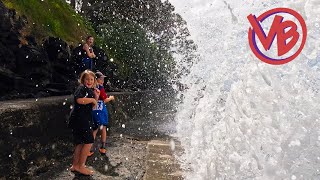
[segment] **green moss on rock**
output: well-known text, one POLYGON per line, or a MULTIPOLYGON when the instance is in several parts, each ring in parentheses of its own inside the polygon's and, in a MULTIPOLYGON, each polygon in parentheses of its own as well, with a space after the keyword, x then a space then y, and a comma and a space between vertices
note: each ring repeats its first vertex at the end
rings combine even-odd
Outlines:
POLYGON ((27 26, 22 34, 35 36, 38 42, 49 36, 58 37, 70 44, 74 44, 82 41, 88 34, 95 35, 93 28, 92 29, 91 24, 73 10, 71 6, 64 1, 60 0, 2 0, 7 7, 13 9, 17 11, 18 15, 23 15, 27 17, 28 22, 27 26))

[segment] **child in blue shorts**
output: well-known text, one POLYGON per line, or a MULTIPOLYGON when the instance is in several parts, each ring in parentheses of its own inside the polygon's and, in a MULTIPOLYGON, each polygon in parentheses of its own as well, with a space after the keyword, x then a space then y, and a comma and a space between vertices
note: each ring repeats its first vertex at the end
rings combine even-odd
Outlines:
MULTIPOLYGON (((104 78, 107 77, 100 72, 96 72, 95 74, 97 79, 97 87, 100 91, 100 93, 98 101, 98 105, 94 108, 92 112, 93 120, 98 127, 98 129, 93 131, 93 135, 95 139, 98 130, 100 129, 101 131, 101 145, 99 149, 99 151, 102 155, 106 154, 106 146, 105 148, 106 140, 106 136, 107 136, 106 132, 106 128, 108 124, 108 112, 105 103, 110 102, 108 101, 114 100, 114 96, 110 96, 108 97, 103 86, 104 82, 104 78)), ((88 155, 89 156, 91 156, 93 154, 92 150, 88 155)))

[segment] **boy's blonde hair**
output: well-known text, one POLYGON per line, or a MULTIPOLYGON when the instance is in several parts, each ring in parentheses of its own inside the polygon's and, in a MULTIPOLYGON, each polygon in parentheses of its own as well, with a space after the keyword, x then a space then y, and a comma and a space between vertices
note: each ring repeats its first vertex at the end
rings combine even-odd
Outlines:
POLYGON ((93 72, 89 70, 86 70, 82 72, 80 76, 79 82, 80 84, 84 84, 85 78, 89 75, 93 77, 94 78, 94 82, 93 87, 96 87, 97 83, 96 77, 94 72, 93 72))

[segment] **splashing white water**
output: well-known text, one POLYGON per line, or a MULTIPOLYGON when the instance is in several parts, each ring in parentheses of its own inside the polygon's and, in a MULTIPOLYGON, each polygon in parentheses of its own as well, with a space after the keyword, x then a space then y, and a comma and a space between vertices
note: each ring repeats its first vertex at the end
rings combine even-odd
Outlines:
POLYGON ((316 0, 274 0, 270 1, 202 0, 191 0, 187 1, 171 0, 172 3, 187 22, 192 36, 199 48, 201 60, 191 68, 190 74, 181 78, 181 82, 189 88, 182 92, 183 101, 180 105, 176 116, 177 126, 177 134, 186 152, 181 158, 185 172, 186 179, 293 179, 320 179, 320 98, 319 94, 320 86, 320 69, 319 65, 320 57, 320 37, 318 12, 320 12, 320 2, 316 0), (251 13, 257 15, 276 7, 287 7, 298 11, 305 19, 308 30, 308 38, 304 49, 298 58, 287 64, 279 66, 265 64, 253 56, 248 44, 247 35, 250 25, 246 17, 251 13))
POLYGON ((71 4, 71 1, 75 2, 74 3, 74 7, 75 5, 74 9, 75 7, 76 12, 81 12, 82 7, 83 3, 83 1, 81 0, 67 0, 65 1, 69 4, 71 4))
POLYGON ((77 12, 81 12, 82 7, 83 3, 82 0, 75 0, 75 9, 77 12))

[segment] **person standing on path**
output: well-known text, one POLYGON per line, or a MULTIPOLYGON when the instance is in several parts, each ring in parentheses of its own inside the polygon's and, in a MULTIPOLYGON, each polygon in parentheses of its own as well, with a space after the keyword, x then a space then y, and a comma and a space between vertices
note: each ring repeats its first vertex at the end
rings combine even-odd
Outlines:
POLYGON ((71 112, 69 119, 68 127, 72 129, 73 136, 75 147, 73 158, 72 167, 69 169, 73 172, 79 173, 83 175, 92 175, 93 171, 87 168, 86 168, 85 164, 87 159, 87 155, 90 151, 92 145, 94 141, 93 132, 95 130, 98 128, 94 123, 92 119, 92 109, 98 105, 97 101, 101 92, 96 88, 96 83, 97 83, 95 75, 92 71, 86 70, 82 72, 79 80, 80 84, 74 94, 74 107, 71 112))
POLYGON ((88 69, 91 70, 93 70, 93 59, 97 57, 96 56, 93 50, 94 39, 93 36, 89 36, 86 38, 86 42, 83 46, 82 51, 83 49, 82 54, 83 56, 81 66, 80 68, 81 72, 88 69))
MULTIPOLYGON (((107 154, 106 153, 106 147, 107 129, 106 131, 109 122, 108 121, 108 112, 107 108, 105 104, 113 100, 115 100, 114 96, 110 96, 108 97, 103 86, 104 82, 105 75, 98 71, 98 72, 95 73, 97 80, 97 88, 99 89, 100 93, 97 107, 93 109, 92 113, 93 115, 93 120, 95 124, 99 127, 98 129, 93 131, 93 135, 94 139, 95 139, 97 132, 100 128, 101 134, 101 147, 100 145, 99 152, 103 155, 107 154)), ((87 155, 90 156, 95 152, 92 151, 87 155)))

